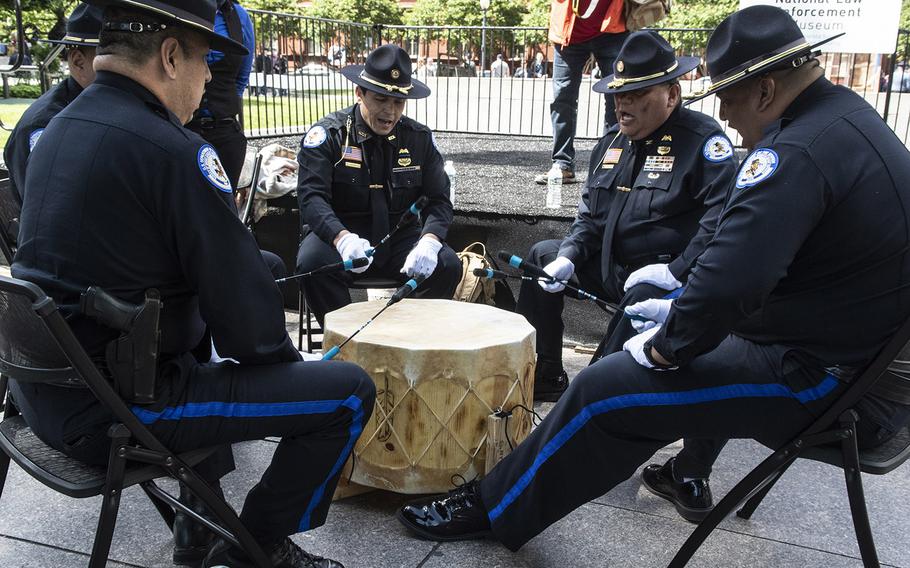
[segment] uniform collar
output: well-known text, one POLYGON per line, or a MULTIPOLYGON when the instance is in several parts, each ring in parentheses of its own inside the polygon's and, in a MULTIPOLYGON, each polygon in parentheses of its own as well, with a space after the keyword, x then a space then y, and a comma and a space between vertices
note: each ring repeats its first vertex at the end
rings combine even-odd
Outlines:
POLYGON ((825 77, 821 77, 812 83, 794 99, 783 113, 779 119, 773 122, 764 130, 762 138, 765 139, 772 136, 784 128, 806 109, 805 107, 821 97, 821 93, 826 87, 829 82, 825 77))
POLYGON ((393 146, 397 148, 399 144, 399 130, 400 120, 394 127, 390 134, 385 136, 379 136, 372 131, 366 123, 361 113, 359 104, 354 106, 351 115, 353 119, 351 137, 354 142, 358 144, 372 138, 385 139, 393 146))
POLYGON ((72 76, 66 78, 65 84, 67 104, 71 103, 83 90, 81 86, 72 76))
POLYGON ((168 109, 163 104, 151 91, 132 79, 123 75, 109 71, 98 71, 94 83, 111 87, 127 92, 140 100, 156 113, 181 128, 185 125, 168 109))

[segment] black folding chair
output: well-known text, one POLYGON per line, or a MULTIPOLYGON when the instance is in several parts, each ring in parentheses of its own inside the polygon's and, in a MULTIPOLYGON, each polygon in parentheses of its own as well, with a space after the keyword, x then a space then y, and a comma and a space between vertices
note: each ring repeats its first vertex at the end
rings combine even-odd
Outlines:
POLYGON ((108 430, 112 443, 107 467, 90 466, 69 457, 42 443, 8 401, 5 406, 0 428, 0 494, 5 483, 10 458, 34 478, 58 492, 78 499, 102 494, 103 498, 89 568, 99 568, 106 565, 123 488, 139 484, 170 528, 173 524, 175 510, 179 509, 223 538, 245 550, 258 567, 271 566, 265 555, 229 505, 210 488, 192 468, 213 452, 211 448, 178 454, 171 452, 139 421, 82 347, 53 301, 37 285, 0 275, 0 389, 5 394, 8 379, 25 382, 51 383, 76 388, 88 388, 118 421, 108 430), (206 505, 215 520, 210 521, 184 505, 157 485, 153 480, 164 477, 180 481, 206 505))
POLYGON ((866 568, 878 567, 879 563, 867 511, 860 472, 875 474, 885 474, 900 466, 910 455, 910 429, 906 428, 882 445, 859 452, 855 426, 858 416, 853 407, 871 389, 910 340, 910 321, 907 321, 869 365, 816 421, 787 444, 773 453, 750 472, 716 505, 712 511, 696 528, 669 564, 669 568, 684 567, 713 530, 740 504, 746 503, 736 514, 748 520, 774 484, 797 458, 811 459, 843 468, 854 527, 863 563, 866 568))

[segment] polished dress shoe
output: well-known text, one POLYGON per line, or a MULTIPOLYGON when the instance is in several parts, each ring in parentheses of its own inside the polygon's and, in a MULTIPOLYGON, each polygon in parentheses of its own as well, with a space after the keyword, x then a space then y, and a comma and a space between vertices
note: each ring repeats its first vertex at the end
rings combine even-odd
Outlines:
POLYGON ((479 487, 475 480, 449 492, 447 496, 438 496, 429 500, 416 501, 401 508, 397 514, 399 521, 410 530, 425 539, 439 541, 451 541, 483 538, 491 534, 489 519, 480 498, 479 487))
POLYGON ((686 520, 695 523, 702 521, 713 509, 713 500, 707 478, 699 478, 688 481, 677 481, 674 474, 673 465, 675 458, 671 458, 662 466, 655 464, 651 464, 645 467, 640 475, 644 487, 653 493, 673 503, 678 513, 686 520))
MULTIPOLYGON (((174 540, 173 563, 177 565, 190 566, 198 566, 205 556, 213 541, 215 536, 208 528, 198 523, 179 509, 175 514, 172 531, 174 540)), ((212 519, 201 499, 187 489, 184 484, 180 483, 179 501, 195 512, 208 519, 212 519)), ((212 488, 217 494, 222 495, 220 487, 216 485, 212 488)))
POLYGON ((556 402, 566 390, 569 383, 567 375, 562 365, 561 361, 550 361, 539 357, 535 371, 534 396, 534 401, 539 402, 556 402))
MULTIPOLYGON (((289 538, 285 538, 273 546, 263 549, 274 568, 345 568, 342 564, 336 561, 311 554, 303 550, 289 538)), ((202 564, 203 568, 225 567, 232 568, 257 568, 245 553, 222 539, 217 539, 202 564)))

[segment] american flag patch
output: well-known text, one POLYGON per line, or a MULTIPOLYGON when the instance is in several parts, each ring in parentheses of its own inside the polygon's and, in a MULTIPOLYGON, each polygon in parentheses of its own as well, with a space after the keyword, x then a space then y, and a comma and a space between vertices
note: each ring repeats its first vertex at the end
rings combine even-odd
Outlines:
POLYGON ((358 147, 345 146, 343 150, 343 159, 358 162, 362 162, 362 150, 358 147))

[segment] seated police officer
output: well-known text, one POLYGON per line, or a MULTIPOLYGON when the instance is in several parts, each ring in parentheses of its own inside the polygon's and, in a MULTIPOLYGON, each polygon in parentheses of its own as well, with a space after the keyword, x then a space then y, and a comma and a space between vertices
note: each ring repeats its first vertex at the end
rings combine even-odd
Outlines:
POLYGON ((786 11, 770 6, 754 6, 731 15, 716 28, 707 45, 707 62, 722 114, 754 150, 743 162, 713 236, 662 323, 627 341, 625 350, 608 356, 580 372, 545 420, 480 482, 469 484, 448 497, 409 505, 399 513, 404 524, 418 534, 435 540, 471 538, 491 534, 514 551, 558 519, 632 475, 656 450, 679 438, 750 437, 777 448, 809 425, 842 394, 853 375, 862 369, 910 316, 910 186, 910 153, 865 99, 826 80, 810 46, 786 11), (843 148, 850 148, 850 160, 843 159, 843 148))
MULTIPOLYGON (((15 276, 37 283, 55 299, 89 354, 103 357, 104 347, 117 334, 79 312, 80 293, 95 284, 126 302, 141 303, 147 289, 158 289, 162 300, 160 350, 154 403, 133 406, 133 411, 161 441, 176 452, 272 436, 282 437, 269 467, 247 497, 240 517, 277 567, 340 566, 335 562, 306 554, 287 537, 324 524, 339 471, 373 407, 376 388, 360 368, 347 363, 302 362, 286 332, 281 296, 251 234, 220 195, 232 190, 215 149, 183 126, 196 109, 209 73, 205 58, 210 48, 243 55, 245 47, 213 32, 215 0, 194 0, 180 3, 98 0, 106 5, 95 68, 97 80, 50 123, 30 158, 20 229, 20 246, 11 270, 15 276), (233 362, 201 364, 190 353, 208 328, 219 353, 233 362)), ((27 422, 50 446, 86 462, 104 464, 111 443, 106 433, 113 417, 88 391, 45 384, 11 384, 11 388, 27 422)), ((250 566, 245 554, 219 539, 209 550, 204 566, 250 566)))
POLYGON ((315 124, 303 138, 299 155, 298 196, 302 221, 312 232, 304 238, 297 255, 297 273, 304 273, 326 264, 365 256, 375 246, 369 265, 355 270, 306 278, 304 282, 307 301, 320 323, 327 313, 350 303, 349 285, 359 275, 404 280, 404 275, 425 279, 416 290, 416 297, 450 299, 461 277, 461 262, 444 242, 454 214, 449 196, 449 180, 443 169, 443 161, 428 128, 402 115, 408 99, 426 98, 431 92, 425 84, 412 78, 410 58, 404 50, 388 43, 370 52, 365 65, 345 66, 340 72, 355 84, 359 104, 330 114, 315 124), (429 199, 420 216, 422 223, 413 222, 398 230, 385 244, 379 244, 413 203, 423 195, 429 199))
MULTIPOLYGON (((577 216, 566 239, 541 241, 531 248, 529 259, 557 279, 570 282, 608 301, 626 304, 661 296, 682 285, 696 259, 710 239, 735 171, 732 146, 713 118, 681 107, 679 78, 699 65, 696 57, 675 57, 672 47, 655 31, 642 31, 631 34, 624 43, 614 65, 614 74, 596 83, 593 90, 614 96, 619 130, 610 129, 595 147, 577 216)), ((564 285, 557 283, 523 281, 517 308, 537 330, 537 366, 535 376, 535 400, 557 400, 569 383, 560 357, 562 352, 564 285)), ((610 328, 629 325, 620 318, 614 318, 610 328)))
POLYGON ((69 77, 62 81, 31 104, 22 116, 11 134, 4 149, 4 162, 10 174, 11 187, 21 200, 24 186, 27 161, 30 153, 38 141, 51 119, 76 98, 94 79, 93 61, 101 25, 101 12, 99 8, 80 3, 67 19, 65 36, 58 40, 46 40, 47 43, 62 44, 66 46, 65 56, 69 73, 69 77))

